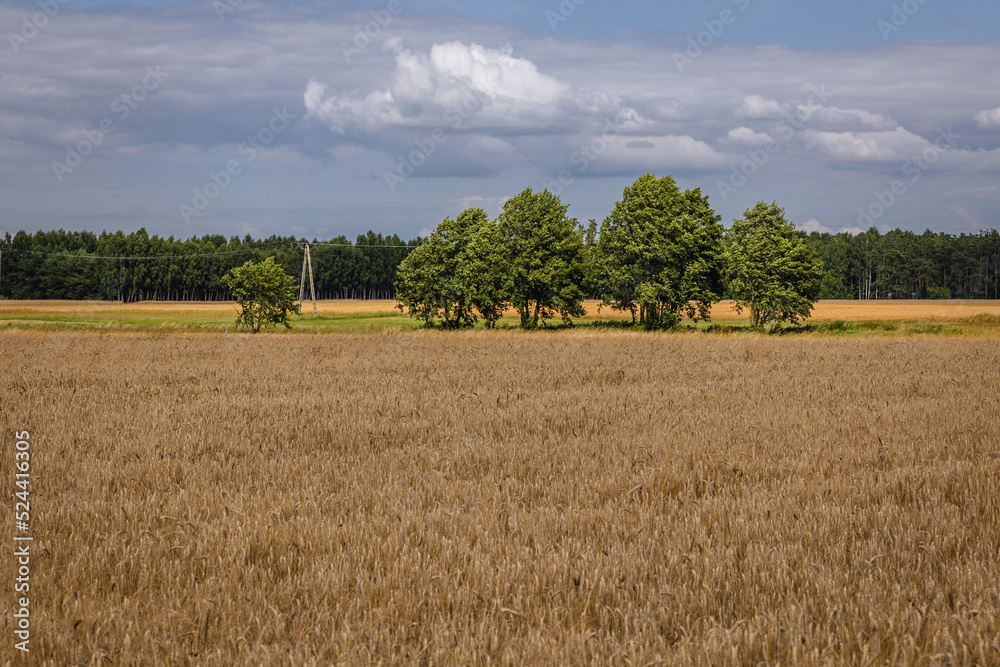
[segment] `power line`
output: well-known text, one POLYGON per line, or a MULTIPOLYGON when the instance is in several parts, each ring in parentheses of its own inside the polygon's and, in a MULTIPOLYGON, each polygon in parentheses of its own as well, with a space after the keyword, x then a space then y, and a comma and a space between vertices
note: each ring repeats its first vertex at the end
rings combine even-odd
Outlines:
POLYGON ((285 246, 270 248, 250 248, 243 250, 235 251, 204 253, 196 253, 177 255, 132 255, 106 256, 86 254, 78 254, 66 252, 50 252, 34 250, 25 251, 24 254, 31 254, 52 257, 74 258, 96 260, 144 260, 167 259, 178 259, 202 257, 215 257, 228 256, 258 252, 270 252, 285 246))
MULTIPOLYGON (((348 247, 353 248, 386 248, 390 249, 395 248, 408 248, 412 249, 419 246, 407 245, 375 245, 353 244, 323 243, 311 243, 308 245, 317 246, 348 247)), ((297 245, 303 245, 301 242, 297 245)))
MULTIPOLYGON (((234 251, 183 254, 177 255, 130 255, 108 256, 62 252, 49 252, 37 250, 27 250, 22 253, 49 257, 74 258, 92 260, 145 260, 178 259, 205 257, 217 257, 238 255, 259 252, 265 253, 272 252, 289 247, 303 248, 307 242, 296 242, 265 248, 250 248, 234 251)), ((412 249, 418 246, 402 245, 362 245, 330 243, 312 243, 309 245, 316 246, 341 247, 363 249, 412 249)))

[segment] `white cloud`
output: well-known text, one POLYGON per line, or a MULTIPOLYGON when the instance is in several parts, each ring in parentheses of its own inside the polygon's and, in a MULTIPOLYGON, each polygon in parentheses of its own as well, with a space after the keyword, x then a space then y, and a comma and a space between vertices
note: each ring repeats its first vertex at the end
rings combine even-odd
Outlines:
POLYGON ((639 173, 644 171, 659 172, 680 169, 712 169, 723 168, 731 164, 732 157, 717 151, 704 142, 688 135, 637 136, 627 141, 623 137, 607 143, 606 150, 593 161, 593 173, 597 174, 634 172, 639 173))
POLYGON ((998 194, 1000 194, 1000 185, 992 185, 979 187, 958 189, 948 192, 947 196, 951 197, 960 196, 983 197, 993 197, 998 194))
POLYGON ((540 73, 533 63, 525 59, 515 58, 508 51, 490 50, 475 44, 466 45, 460 42, 433 45, 430 54, 430 60, 437 74, 451 77, 462 82, 472 89, 494 98, 509 98, 524 103, 549 104, 558 100, 567 92, 569 86, 540 73))
POLYGON ((497 137, 485 135, 475 135, 465 142, 462 149, 465 159, 464 164, 478 164, 484 169, 490 169, 497 173, 513 167, 524 167, 524 161, 512 144, 505 140, 497 137))
POLYGON ((802 133, 807 146, 833 158, 841 160, 868 162, 903 161, 909 159, 914 155, 922 153, 925 149, 933 147, 931 143, 919 136, 911 133, 903 128, 898 128, 894 131, 872 132, 831 132, 808 130, 802 133))
POLYGON ((759 95, 748 95, 743 98, 742 102, 735 112, 736 118, 747 119, 779 119, 784 113, 783 106, 777 101, 767 99, 759 95))
POLYGON ((950 210, 956 214, 972 228, 981 229, 983 226, 983 221, 980 217, 975 215, 961 205, 952 206, 950 210))
POLYGON ((974 119, 979 126, 984 129, 1000 129, 1000 107, 989 110, 981 111, 974 116, 974 119))
MULTIPOLYGON (((841 234, 845 233, 852 236, 856 236, 866 231, 868 231, 858 226, 843 226, 835 231, 831 228, 823 224, 815 218, 811 218, 808 222, 801 226, 801 230, 808 233, 816 232, 822 234, 841 234)), ((883 234, 888 232, 891 228, 887 225, 882 225, 878 228, 883 234)))
POLYGON ((801 226, 801 230, 808 233, 816 232, 821 233, 830 233, 832 229, 822 224, 816 218, 812 218, 805 223, 805 224, 801 226))
POLYGON ((451 42, 433 45, 429 53, 409 51, 392 42, 396 52, 391 84, 387 89, 373 91, 362 97, 347 95, 327 95, 326 86, 314 80, 310 81, 304 95, 307 117, 320 119, 338 133, 353 130, 372 132, 386 126, 401 127, 444 127, 456 130, 471 127, 514 127, 522 130, 551 126, 563 113, 562 104, 578 102, 577 107, 591 107, 605 114, 612 110, 626 120, 639 121, 635 110, 617 108, 609 96, 582 95, 580 101, 574 100, 570 86, 540 72, 531 61, 513 56, 509 51, 492 50, 473 43, 451 42))
POLYGON ((482 209, 489 215, 494 216, 499 214, 509 197, 486 197, 475 195, 456 199, 448 200, 444 207, 449 214, 456 215, 469 208, 478 208, 482 209))
POLYGON ((726 136, 720 141, 745 146, 761 146, 774 139, 767 133, 759 133, 747 127, 740 127, 729 131, 726 136))
POLYGON ((811 129, 835 132, 864 131, 888 131, 897 129, 900 125, 890 117, 882 114, 878 114, 859 109, 842 109, 835 107, 798 105, 795 117, 806 119, 811 129))

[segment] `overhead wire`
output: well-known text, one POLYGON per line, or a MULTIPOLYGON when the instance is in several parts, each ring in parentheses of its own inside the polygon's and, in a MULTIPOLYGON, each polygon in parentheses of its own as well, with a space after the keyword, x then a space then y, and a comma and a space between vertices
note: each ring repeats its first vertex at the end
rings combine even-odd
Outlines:
MULTIPOLYGON (((418 246, 406 245, 371 245, 343 243, 330 243, 294 242, 263 248, 249 247, 241 250, 217 252, 164 255, 123 255, 113 256, 71 253, 72 252, 50 252, 38 250, 28 250, 23 253, 50 257, 74 258, 92 260, 144 260, 181 259, 203 257, 217 257, 230 256, 258 252, 267 253, 290 247, 304 247, 307 243, 311 246, 324 246, 333 247, 386 249, 414 248, 418 246)), ((7 252, 17 252, 12 249, 7 252)))

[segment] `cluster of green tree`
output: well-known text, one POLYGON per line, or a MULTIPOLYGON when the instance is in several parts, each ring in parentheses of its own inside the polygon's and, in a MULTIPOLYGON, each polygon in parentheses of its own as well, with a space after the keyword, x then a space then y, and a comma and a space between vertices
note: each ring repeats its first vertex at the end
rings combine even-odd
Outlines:
MULTIPOLYGON (((259 240, 218 235, 180 240, 150 236, 143 229, 130 233, 51 232, 21 233, 0 240, 0 297, 22 299, 227 300, 233 296, 221 279, 232 268, 271 257, 294 278, 300 274, 305 239, 277 236, 259 240)), ((824 268, 818 298, 867 299, 1000 298, 1000 235, 995 229, 973 235, 893 230, 883 234, 874 228, 858 235, 797 232, 819 257, 824 268)), ((628 235, 644 229, 643 214, 632 215, 638 191, 628 191, 599 230, 596 222, 574 232, 583 236, 584 276, 574 276, 560 305, 522 296, 516 297, 536 304, 539 311, 525 314, 531 322, 558 314, 571 318, 570 299, 577 288, 592 298, 618 294, 609 304, 633 305, 640 322, 666 325, 681 314, 664 307, 678 297, 665 294, 662 299, 648 290, 667 289, 696 296, 699 290, 734 298, 727 281, 710 282, 712 264, 688 264, 675 254, 685 251, 664 235, 650 237, 641 248, 630 241, 628 235), (642 282, 638 273, 677 270, 678 274, 664 277, 659 288, 646 283, 643 294, 630 292, 642 282), (601 266, 595 262, 601 242, 606 246, 601 266)), ((406 240, 369 232, 352 243, 342 236, 311 246, 317 298, 395 298, 399 265, 423 239, 406 240)), ((668 188, 664 213, 679 225, 705 219, 711 209, 697 190, 679 194, 668 188)), ((496 239, 479 239, 471 250, 450 249, 473 267, 511 259, 490 255, 496 239)), ((503 293, 522 279, 540 280, 536 268, 514 263, 507 287, 499 281, 476 289, 503 293)), ((439 228, 445 238, 463 238, 462 225, 478 226, 467 211, 454 222, 455 231, 439 228)), ((699 228, 700 242, 713 247, 715 235, 723 233, 706 224, 699 228)), ((511 212, 504 211, 506 242, 518 239, 511 212)), ((439 319, 449 327, 453 320, 466 322, 468 314, 460 307, 459 315, 443 314, 439 319)), ((466 268, 448 272, 454 277, 473 270, 466 268)), ((508 255, 522 250, 507 248, 508 255)))
POLYGON ((675 327, 685 316, 695 321, 709 318, 711 306, 726 293, 735 300, 737 309, 749 308, 754 327, 807 317, 819 292, 824 270, 816 254, 796 232, 778 205, 760 203, 724 232, 718 216, 698 189, 681 191, 672 177, 646 174, 624 190, 623 196, 598 230, 594 220, 586 230, 567 214, 567 207, 548 190, 535 193, 529 188, 506 202, 499 216, 491 221, 482 209, 466 209, 455 220, 447 219, 400 265, 397 287, 400 308, 429 325, 456 328, 471 327, 480 316, 492 328, 508 306, 518 310, 522 328, 535 327, 558 314, 564 323, 584 314, 584 295, 597 295, 607 307, 631 313, 633 322, 650 329, 675 327))
MULTIPOLYGON (((127 301, 144 300, 229 300, 233 295, 221 279, 231 270, 249 261, 259 262, 269 256, 290 275, 298 277, 302 266, 304 238, 274 236, 261 240, 216 235, 184 240, 151 236, 142 228, 134 233, 47 232, 8 234, 0 246, 0 296, 16 299, 102 299, 127 301)), ((386 236, 369 232, 352 243, 343 236, 313 245, 311 251, 317 298, 394 298, 397 267, 405 256, 422 240, 401 241, 396 235, 386 236)))
POLYGON ((825 272, 819 297, 826 299, 939 299, 950 298, 973 299, 1000 299, 1000 233, 993 229, 973 235, 962 234, 958 236, 927 231, 920 235, 909 231, 893 230, 883 234, 874 228, 858 235, 818 233, 801 234, 822 259, 825 272))

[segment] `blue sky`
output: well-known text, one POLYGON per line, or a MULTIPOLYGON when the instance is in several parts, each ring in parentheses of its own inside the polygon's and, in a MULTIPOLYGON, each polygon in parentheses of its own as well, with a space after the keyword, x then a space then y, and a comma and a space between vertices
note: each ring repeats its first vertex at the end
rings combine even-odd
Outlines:
POLYGON ((0 3, 0 194, 0 231, 51 229, 145 229, 165 236, 294 234, 310 237, 353 236, 370 229, 411 238, 471 205, 496 215, 504 200, 526 187, 554 189, 578 219, 603 219, 628 184, 643 173, 672 174, 684 188, 701 187, 726 223, 760 200, 777 201, 800 228, 836 231, 875 227, 967 233, 1000 226, 1000 11, 989 2, 723 0, 708 3, 580 0, 494 3, 418 0, 325 3, 236 0, 112 3, 40 0, 0 3))

